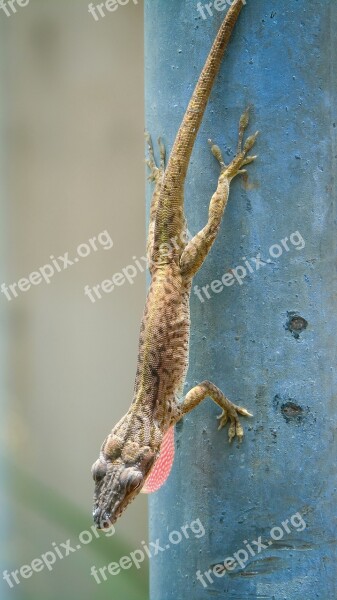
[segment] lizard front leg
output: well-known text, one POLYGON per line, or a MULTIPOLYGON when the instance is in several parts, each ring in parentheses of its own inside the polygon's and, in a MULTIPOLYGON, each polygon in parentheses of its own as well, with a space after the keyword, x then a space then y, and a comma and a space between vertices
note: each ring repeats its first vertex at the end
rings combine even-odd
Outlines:
POLYGON ((217 417, 220 420, 219 429, 223 428, 229 420, 230 424, 228 435, 230 443, 236 436, 241 443, 244 435, 244 431, 239 419, 239 415, 246 416, 252 416, 247 410, 230 402, 224 395, 219 388, 209 381, 204 381, 189 391, 181 404, 177 404, 172 414, 172 418, 170 426, 164 436, 160 450, 160 454, 142 489, 142 493, 152 493, 158 490, 166 480, 170 473, 172 466, 175 452, 174 435, 174 425, 208 396, 222 408, 222 413, 217 417))
POLYGON ((230 183, 236 175, 246 173, 246 169, 241 168, 257 159, 256 156, 248 156, 248 153, 254 145, 258 132, 247 139, 243 147, 242 146, 244 133, 249 123, 249 111, 247 109, 240 119, 238 148, 237 154, 233 160, 229 165, 225 164, 220 150, 218 146, 212 144, 211 149, 213 154, 220 164, 221 172, 218 182, 217 189, 211 200, 209 210, 209 217, 206 225, 187 245, 182 254, 180 263, 182 274, 192 278, 202 265, 210 250, 217 236, 228 199, 230 183))
POLYGON ((219 429, 225 426, 229 419, 230 422, 229 433, 228 433, 230 443, 236 436, 241 443, 244 435, 243 427, 240 422, 238 415, 246 416, 252 416, 246 409, 236 405, 229 401, 227 397, 223 394, 219 388, 209 381, 203 381, 188 392, 184 400, 179 406, 179 416, 176 421, 178 421, 185 415, 192 410, 208 396, 223 409, 221 415, 217 418, 220 420, 219 429))

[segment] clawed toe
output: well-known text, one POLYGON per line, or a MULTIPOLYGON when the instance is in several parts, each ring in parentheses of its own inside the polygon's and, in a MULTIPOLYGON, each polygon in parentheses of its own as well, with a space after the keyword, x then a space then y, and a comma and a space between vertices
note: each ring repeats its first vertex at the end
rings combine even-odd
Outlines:
POLYGON ((154 153, 154 149, 152 139, 150 134, 145 130, 145 139, 147 144, 148 150, 148 157, 145 161, 150 171, 148 178, 149 181, 157 181, 164 171, 165 170, 166 150, 161 138, 158 139, 158 142, 160 154, 160 165, 158 168, 156 161, 154 153))
POLYGON ((229 407, 223 410, 221 414, 216 418, 220 421, 218 429, 222 429, 227 423, 230 419, 230 424, 228 432, 229 442, 231 443, 236 437, 241 444, 244 436, 244 431, 237 414, 247 417, 252 417, 252 414, 247 411, 246 409, 235 405, 229 402, 229 407))
POLYGON ((210 138, 208 141, 212 153, 219 163, 222 171, 226 169, 226 164, 225 164, 221 150, 218 145, 214 144, 210 138))
POLYGON ((219 163, 221 168, 221 172, 230 180, 239 174, 246 175, 248 170, 241 168, 252 163, 256 160, 257 155, 247 155, 255 144, 259 131, 247 138, 244 144, 243 143, 245 132, 249 124, 249 106, 241 117, 239 127, 238 146, 236 155, 229 165, 225 164, 221 150, 217 145, 208 140, 212 153, 219 163))

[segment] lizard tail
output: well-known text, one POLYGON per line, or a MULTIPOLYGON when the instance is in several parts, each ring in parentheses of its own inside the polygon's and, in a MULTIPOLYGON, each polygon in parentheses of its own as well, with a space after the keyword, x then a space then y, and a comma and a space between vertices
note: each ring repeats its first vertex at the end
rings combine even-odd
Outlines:
MULTIPOLYGON (((215 39, 192 96, 180 127, 177 134, 171 154, 174 162, 179 162, 180 172, 180 178, 182 173, 186 174, 191 154, 198 131, 200 127, 212 88, 233 30, 240 13, 244 5, 243 0, 235 0, 228 11, 215 39)), ((176 170, 169 160, 167 168, 168 175, 176 170)))
POLYGON ((181 232, 184 226, 183 209, 183 187, 192 151, 215 79, 218 73, 222 59, 239 15, 245 3, 245 0, 234 0, 225 17, 216 37, 199 78, 177 134, 165 172, 159 197, 155 233, 155 242, 158 250, 158 242, 168 241, 181 232))

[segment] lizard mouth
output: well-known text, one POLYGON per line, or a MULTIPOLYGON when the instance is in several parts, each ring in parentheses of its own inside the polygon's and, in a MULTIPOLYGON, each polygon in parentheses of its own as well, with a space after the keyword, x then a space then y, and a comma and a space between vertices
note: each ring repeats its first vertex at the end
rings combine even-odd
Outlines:
POLYGON ((120 514, 119 512, 111 511, 113 512, 104 511, 98 507, 94 508, 93 515, 94 522, 98 530, 99 529, 109 529, 116 521, 120 514))
POLYGON ((119 472, 117 477, 113 476, 100 483, 96 493, 93 513, 93 517, 95 524, 98 529, 108 529, 113 525, 140 490, 143 479, 142 474, 137 470, 130 468, 125 468, 122 473, 119 472))
POLYGON ((101 505, 99 501, 95 502, 93 513, 93 519, 95 524, 98 529, 108 529, 116 522, 119 517, 123 512, 128 505, 131 499, 124 497, 124 498, 116 500, 109 504, 101 505))
POLYGON ((109 529, 114 524, 124 511, 132 500, 135 494, 130 497, 126 497, 121 501, 117 501, 112 507, 108 509, 99 507, 99 506, 94 507, 93 514, 93 519, 97 529, 109 529))

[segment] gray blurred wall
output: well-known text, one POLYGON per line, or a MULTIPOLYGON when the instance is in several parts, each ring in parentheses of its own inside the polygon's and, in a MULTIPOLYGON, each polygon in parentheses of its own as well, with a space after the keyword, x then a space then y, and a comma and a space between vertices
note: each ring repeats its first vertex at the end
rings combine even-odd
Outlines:
MULTIPOLYGON (((97 21, 88 13, 85 1, 31 0, 29 5, 10 17, 0 13, 3 60, 5 66, 6 138, 8 201, 6 224, 8 239, 6 284, 13 283, 51 261, 50 256, 75 255, 77 246, 107 229, 114 243, 110 250, 101 249, 54 276, 49 286, 43 282, 9 302, 1 293, 2 307, 9 311, 10 329, 9 427, 7 449, 27 472, 39 478, 88 514, 90 526, 93 488, 90 471, 104 437, 127 409, 131 400, 135 371, 139 324, 145 296, 145 274, 138 274, 133 285, 126 283, 93 303, 84 294, 84 287, 102 282, 144 254, 145 243, 144 218, 143 97, 143 5, 131 3, 97 21)), ((147 534, 146 498, 141 495, 118 523, 118 532, 137 547, 147 534)), ((26 534, 34 535, 26 523, 31 517, 14 498, 11 507, 15 514, 10 543, 24 548, 26 534)))

